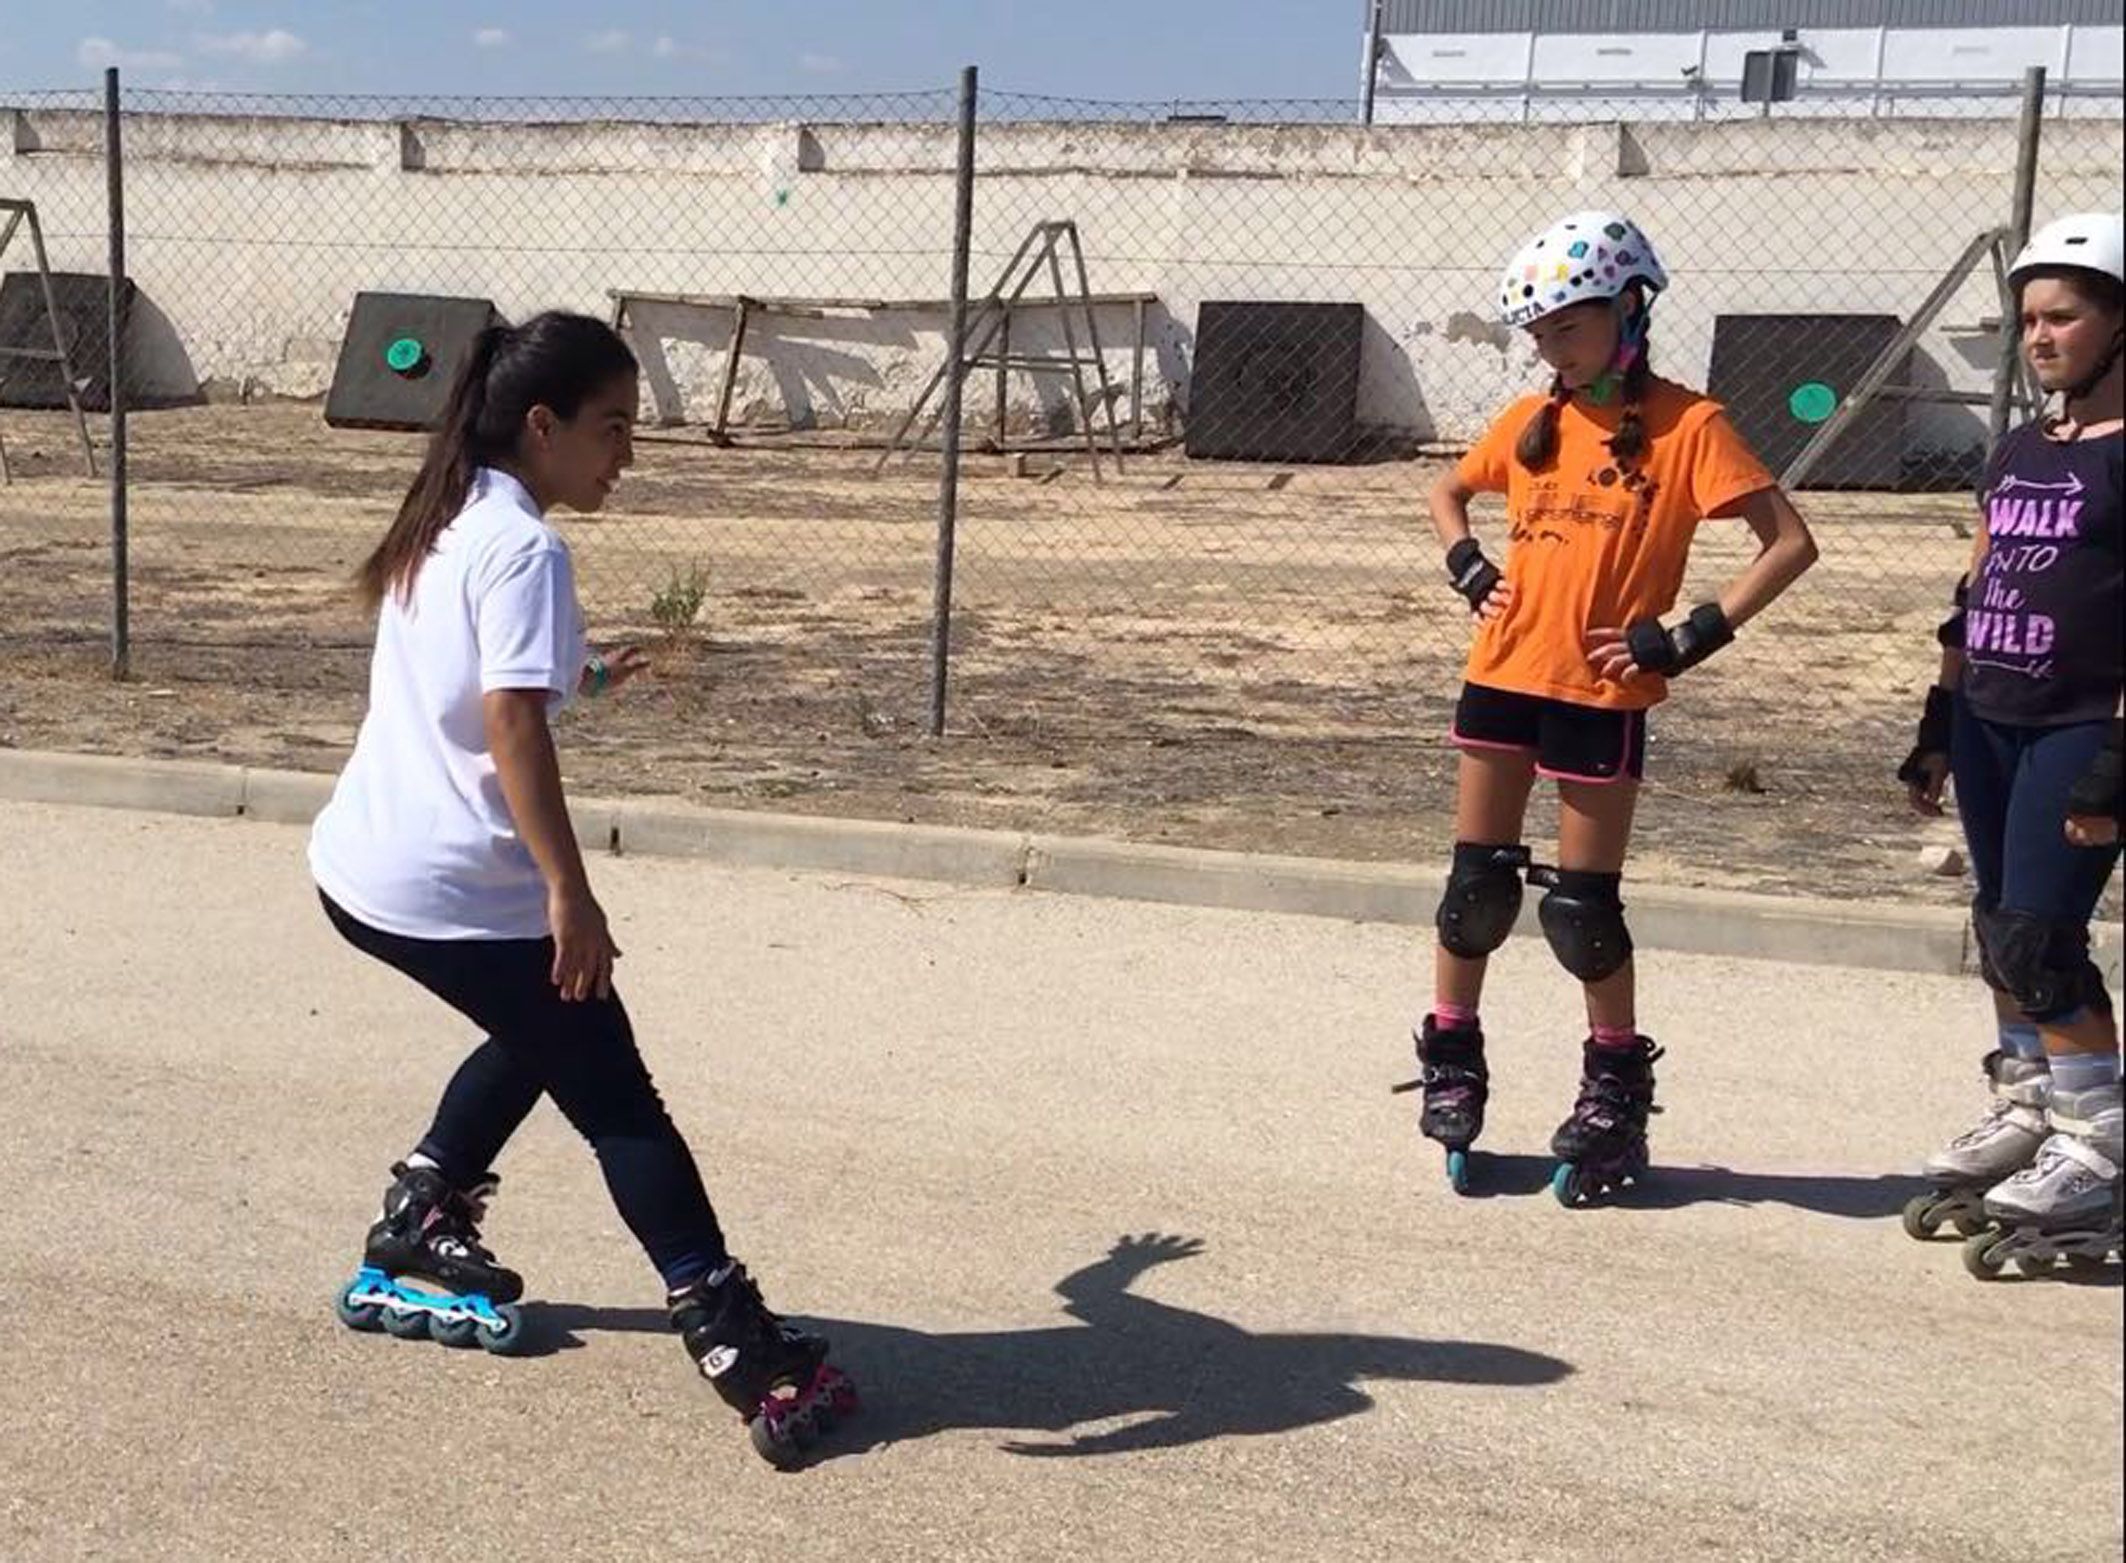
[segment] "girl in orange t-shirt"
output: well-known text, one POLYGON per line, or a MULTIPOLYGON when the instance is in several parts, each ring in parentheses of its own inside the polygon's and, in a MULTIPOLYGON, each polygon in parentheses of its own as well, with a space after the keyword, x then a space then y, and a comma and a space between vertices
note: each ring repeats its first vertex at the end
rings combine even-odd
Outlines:
POLYGON ((1539 921, 1559 962, 1585 985, 1589 1028, 1579 1100, 1553 1139, 1558 1197, 1572 1205, 1643 1175, 1658 1048, 1637 1029, 1632 948, 1619 893, 1643 768, 1648 710, 1666 697, 1669 680, 1718 650, 1813 563, 1817 550, 1805 523, 1714 401, 1651 374, 1647 350, 1650 310, 1668 278, 1643 232, 1615 213, 1580 212, 1551 226, 1518 253, 1502 278, 1499 305, 1506 324, 1526 330, 1554 376, 1548 395, 1517 399, 1429 494, 1451 580, 1479 620, 1452 732, 1460 751, 1454 864, 1439 907, 1435 1002, 1416 1034, 1424 1100, 1421 1131, 1447 1147, 1449 1178, 1463 1189, 1489 1089, 1478 1010, 1487 959, 1514 927, 1526 881, 1546 888, 1539 921), (1697 525, 1707 517, 1741 517, 1761 540, 1758 557, 1720 596, 1668 627, 1697 525), (1534 868, 1522 837, 1526 806, 1537 775, 1556 781, 1561 801, 1557 869, 1534 868), (1503 571, 1488 561, 1470 529, 1468 502, 1479 491, 1506 495, 1511 540, 1503 571))

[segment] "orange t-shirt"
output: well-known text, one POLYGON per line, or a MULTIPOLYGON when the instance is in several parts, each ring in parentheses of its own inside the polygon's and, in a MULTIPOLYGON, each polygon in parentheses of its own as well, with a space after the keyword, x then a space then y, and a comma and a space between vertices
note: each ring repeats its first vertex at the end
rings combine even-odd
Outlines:
POLYGON ((1741 439, 1718 402, 1659 378, 1651 381, 1641 414, 1649 439, 1636 472, 1621 473, 1606 446, 1622 416, 1621 402, 1594 408, 1577 399, 1560 410, 1558 454, 1549 470, 1532 474, 1517 460, 1513 447, 1546 398, 1524 396, 1499 417, 1458 465, 1459 477, 1472 491, 1505 493, 1511 529, 1503 571, 1517 592, 1507 613, 1479 627, 1466 667, 1470 683, 1620 711, 1647 708, 1666 698, 1666 680, 1644 677, 1626 685, 1600 679, 1588 661, 1584 635, 1595 627, 1623 628, 1639 618, 1669 614, 1681 590, 1694 529, 1701 519, 1776 481, 1741 439))

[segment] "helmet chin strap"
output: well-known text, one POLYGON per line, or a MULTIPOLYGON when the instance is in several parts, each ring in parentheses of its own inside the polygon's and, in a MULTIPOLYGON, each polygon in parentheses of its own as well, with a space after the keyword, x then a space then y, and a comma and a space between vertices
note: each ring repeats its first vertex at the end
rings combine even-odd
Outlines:
POLYGON ((2061 389, 2057 415, 2046 416, 2042 421, 2048 430, 2061 429, 2079 422, 2070 415, 2071 404, 2090 395, 2114 369, 2126 347, 2126 329, 2116 334, 2104 355, 2093 369, 2074 384, 2061 389))
POLYGON ((1613 301, 1613 310, 1617 321, 1619 338, 1617 350, 1608 368, 1586 387, 1584 394, 1593 404, 1606 406, 1618 396, 1625 377, 1638 360, 1646 339, 1651 306, 1643 300, 1637 316, 1627 316, 1624 306, 1624 296, 1620 294, 1613 301))
POLYGON ((2103 357, 2090 373, 2082 378, 2078 383, 2066 389, 2066 396, 2069 401, 2088 396, 2111 372, 2120 359, 2122 349, 2126 349, 2126 329, 2116 334, 2103 357))

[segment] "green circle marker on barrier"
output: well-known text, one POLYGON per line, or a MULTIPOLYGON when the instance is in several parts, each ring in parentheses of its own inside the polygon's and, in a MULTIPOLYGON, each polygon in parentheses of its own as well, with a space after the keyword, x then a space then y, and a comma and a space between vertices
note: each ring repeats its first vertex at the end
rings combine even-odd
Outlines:
POLYGON ((1791 392, 1788 401, 1789 412, 1798 421, 1808 424, 1821 424, 1834 414, 1839 402, 1838 394, 1831 386, 1819 381, 1810 381, 1797 386, 1791 392))
POLYGON ((426 361, 428 355, 424 346, 417 338, 403 337, 392 342, 386 350, 385 359, 388 366, 396 373, 404 375, 414 372, 426 361))

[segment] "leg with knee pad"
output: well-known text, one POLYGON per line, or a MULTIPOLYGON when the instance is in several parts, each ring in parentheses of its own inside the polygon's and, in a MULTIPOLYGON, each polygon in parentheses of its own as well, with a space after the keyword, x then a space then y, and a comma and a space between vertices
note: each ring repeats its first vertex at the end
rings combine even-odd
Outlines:
POLYGON ((1975 917, 1982 954, 1998 984, 2030 1021, 2042 1025, 2062 1023, 2089 1007, 2108 1014, 2112 1006, 2100 972, 2089 956, 2089 934, 2086 922, 2073 922, 2012 910, 1980 909, 1975 917))
POLYGON ((1542 879, 1550 888, 1537 909, 1543 931, 1561 966, 1584 983, 1600 982, 1618 972, 1631 958, 1633 948, 1620 897, 1621 875, 1560 869, 1546 871, 1542 879))
POLYGON ((1988 932, 1991 920, 1999 915, 1998 908, 1974 899, 1971 910, 1973 936, 1977 949, 1980 977, 1987 987, 1996 993, 2013 997, 2000 973, 1988 944, 1988 932))
POLYGON ((1523 894, 1523 874, 1530 861, 1526 847, 1456 842, 1452 869, 1438 908, 1437 924, 1441 946, 1453 955, 1466 959, 1483 958, 1498 949, 1510 934, 1520 910, 1523 894))

